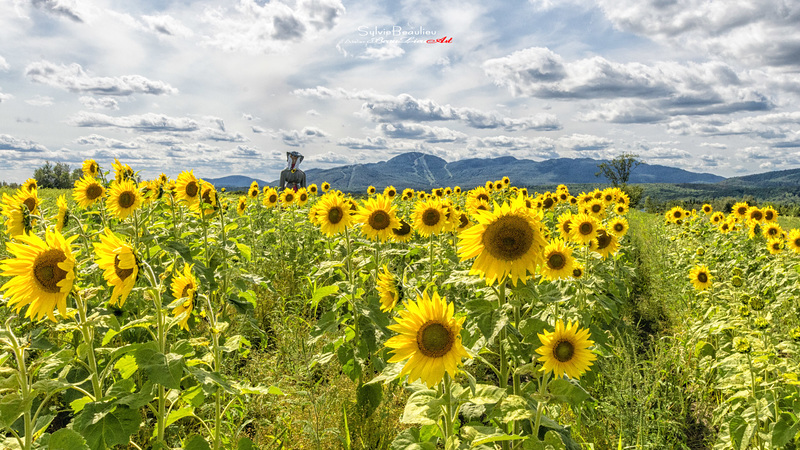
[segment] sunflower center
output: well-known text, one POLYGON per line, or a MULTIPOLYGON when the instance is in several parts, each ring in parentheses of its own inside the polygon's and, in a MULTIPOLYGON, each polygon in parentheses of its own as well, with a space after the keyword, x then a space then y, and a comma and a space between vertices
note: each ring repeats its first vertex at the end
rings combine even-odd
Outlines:
POLYGON ((757 211, 752 214, 751 213, 751 218, 758 221, 761 221, 763 216, 761 212, 760 212, 757 211))
POLYGON ((36 257, 33 264, 33 275, 39 287, 44 291, 50 293, 59 293, 60 289, 58 283, 66 278, 67 272, 60 268, 58 264, 66 259, 66 255, 62 250, 56 249, 50 249, 36 257))
POLYGON ((269 201, 270 203, 274 203, 277 202, 277 195, 273 194, 271 196, 270 194, 269 201))
POLYGON ((331 224, 338 224, 342 220, 344 212, 341 208, 337 206, 330 209, 327 214, 328 220, 331 224))
POLYGON ((673 217, 678 218, 678 219, 681 218, 681 214, 682 215, 680 211, 676 211, 673 213, 673 217))
POLYGON ((192 198, 198 195, 199 187, 195 181, 191 181, 186 185, 185 190, 185 192, 187 196, 192 198))
POLYGON ((702 283, 704 283, 708 282, 708 276, 706 273, 702 272, 699 272, 697 276, 697 280, 702 283))
POLYGON ((773 214, 771 211, 767 211, 764 216, 765 220, 769 221, 773 220, 773 214))
POLYGON ((548 257, 547 263, 549 268, 554 270, 558 270, 563 268, 566 264, 566 259, 563 254, 558 253, 554 253, 548 257))
POLYGON ((594 230, 594 228, 592 224, 588 222, 584 222, 579 225, 579 231, 582 235, 587 236, 591 234, 594 230))
POLYGON ((390 219, 388 213, 382 210, 377 210, 372 213, 368 218, 368 222, 371 227, 376 230, 382 230, 388 227, 390 223, 390 219))
POLYGON ((551 198, 546 198, 543 203, 544 207, 548 209, 552 207, 554 203, 554 200, 551 198))
POLYGON ((293 202, 294 198, 293 195, 289 194, 290 195, 286 195, 285 200, 288 204, 289 203, 293 202))
POLYGON ((124 269, 120 267, 120 260, 119 255, 115 255, 114 266, 115 272, 120 280, 124 280, 128 278, 133 273, 134 269, 124 269))
POLYGON ((440 220, 441 216, 440 212, 435 209, 429 208, 423 212, 422 217, 422 222, 427 226, 434 226, 438 224, 440 220))
POLYGON ((746 212, 746 207, 741 207, 737 210, 739 215, 744 215, 746 212))
POLYGON ((303 202, 307 201, 307 195, 305 194, 301 194, 300 199, 301 202, 303 202))
POLYGON ((417 333, 417 343, 420 350, 425 356, 436 358, 441 357, 448 353, 454 344, 454 337, 449 327, 437 321, 429 321, 422 326, 417 333))
POLYGON ((622 232, 624 229, 624 225, 621 223, 615 223, 613 227, 614 231, 618 232, 622 232))
POLYGON ((610 245, 612 240, 611 236, 606 233, 602 230, 599 230, 597 238, 598 246, 598 250, 600 250, 604 249, 610 245))
POLYGON ((600 204, 593 204, 591 207, 591 211, 596 214, 600 212, 602 209, 602 205, 600 204))
POLYGON ((577 268, 573 269, 573 277, 578 278, 579 278, 582 276, 583 272, 581 268, 577 268))
POLYGON ((500 218, 488 226, 484 232, 483 241, 485 247, 490 253, 495 258, 506 261, 514 261, 526 254, 532 245, 534 240, 534 231, 528 222, 522 217, 514 215, 507 215, 500 218))
POLYGON ((462 213, 459 217, 460 224, 459 227, 462 228, 466 227, 469 223, 469 219, 466 214, 462 213))
POLYGON ((28 211, 33 212, 35 207, 36 207, 36 201, 34 197, 27 197, 23 202, 23 203, 28 209, 28 211))
POLYGON ((181 292, 181 297, 179 298, 184 298, 189 297, 190 291, 194 290, 194 286, 191 282, 186 284, 181 292))
POLYGON ((87 188, 85 193, 86 197, 90 200, 94 200, 101 196, 103 191, 101 186, 97 184, 92 184, 87 188))
POLYGON ((124 191, 119 195, 118 200, 118 205, 122 208, 128 208, 132 207, 135 201, 135 196, 132 192, 128 191, 124 191))
POLYGON ((798 238, 794 240, 794 244, 796 247, 800 247, 800 238, 798 238))
POLYGON ((562 340, 555 346, 553 352, 553 356, 560 362, 565 363, 569 361, 573 358, 575 351, 574 345, 570 341, 566 340, 562 340))
POLYGON ((767 232, 769 236, 774 236, 778 233, 778 229, 772 227, 768 229, 767 232))
POLYGON ((488 202, 490 200, 488 195, 484 193, 478 194, 476 198, 479 200, 487 201, 488 202))

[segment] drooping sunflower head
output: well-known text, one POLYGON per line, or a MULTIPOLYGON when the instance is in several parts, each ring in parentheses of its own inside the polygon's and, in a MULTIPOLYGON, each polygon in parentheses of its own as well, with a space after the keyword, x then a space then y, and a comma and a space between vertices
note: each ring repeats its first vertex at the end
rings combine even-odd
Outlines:
POLYGON ((194 307, 194 303, 197 297, 198 289, 198 283, 192 272, 193 265, 184 264, 184 272, 173 275, 171 286, 171 292, 173 297, 177 300, 184 300, 173 309, 173 315, 178 317, 185 313, 186 314, 179 322, 180 326, 187 331, 189 331, 188 322, 194 307))
POLYGON ((236 211, 239 216, 243 216, 245 214, 247 207, 247 196, 240 196, 238 200, 237 207, 236 211))
POLYGON ((572 217, 571 224, 570 239, 574 242, 584 245, 588 245, 597 235, 597 231, 600 226, 600 224, 595 217, 587 214, 581 213, 572 217))
POLYGON ((619 250, 619 245, 615 235, 607 232, 603 227, 598 228, 596 238, 591 241, 589 246, 590 250, 600 255, 604 259, 611 255, 615 254, 619 250))
POLYGON ((95 160, 91 159, 83 160, 82 167, 82 172, 85 177, 91 178, 95 178, 99 175, 100 169, 99 164, 95 160))
POLYGON ((118 159, 116 159, 112 166, 115 172, 115 179, 114 181, 118 183, 129 180, 133 180, 135 176, 135 172, 133 170, 129 165, 121 163, 118 159))
POLYGON ((72 199, 82 208, 86 209, 98 202, 103 200, 106 190, 100 182, 95 178, 85 176, 75 182, 75 187, 72 191, 72 199))
POLYGON ((366 200, 356 214, 355 221, 362 224, 361 231, 368 239, 384 242, 392 236, 392 230, 399 227, 400 223, 395 212, 396 206, 392 205, 391 199, 382 194, 380 194, 372 198, 366 200))
POLYGON ((335 192, 328 192, 316 203, 315 207, 317 218, 321 231, 328 236, 332 236, 340 232, 344 232, 347 227, 351 225, 353 219, 350 211, 349 204, 342 196, 335 192))
POLYGON ((405 219, 400 219, 400 226, 392 229, 392 237, 395 242, 406 242, 410 241, 413 237, 413 229, 409 223, 405 219))
POLYGON ((200 187, 200 193, 198 201, 190 206, 191 209, 204 217, 211 217, 219 210, 220 206, 219 200, 216 189, 214 185, 199 178, 198 183, 200 187))
POLYGON ((554 208, 555 207, 557 203, 557 199, 547 193, 547 194, 543 195, 540 200, 542 204, 542 208, 546 210, 550 210, 554 208))
POLYGON ((377 290, 380 295, 381 311, 388 312, 394 309, 395 305, 402 300, 402 287, 399 281, 389 270, 387 265, 383 265, 383 270, 379 275, 377 282, 377 290))
POLYGON ((252 199, 256 199, 260 193, 260 189, 257 181, 254 180, 251 184, 249 188, 246 196, 252 199))
POLYGON ((466 229, 473 224, 472 223, 469 218, 467 214, 463 212, 457 212, 457 218, 458 222, 456 226, 456 231, 461 231, 466 229))
POLYGON ((518 280, 526 281, 528 272, 535 273, 537 267, 543 263, 543 250, 546 244, 545 237, 546 231, 542 222, 542 213, 527 208, 521 196, 509 203, 505 203, 501 206, 496 204, 493 212, 480 212, 477 216, 477 224, 459 234, 462 244, 458 251, 461 261, 475 257, 470 273, 477 274, 486 280, 487 284, 492 284, 497 281, 504 282, 508 277, 515 286, 518 280))
POLYGON ((61 232, 68 223, 70 218, 69 210, 67 205, 66 198, 65 194, 58 197, 57 202, 58 212, 55 218, 55 227, 57 231, 61 232))
POLYGON ((543 252, 544 256, 543 259, 544 261, 540 268, 540 272, 545 279, 550 280, 564 279, 573 275, 573 269, 575 262, 572 256, 572 249, 568 247, 565 241, 560 239, 554 239, 545 247, 543 252))
POLYGON ((39 208, 41 201, 38 195, 38 190, 35 188, 28 190, 23 187, 17 190, 13 198, 18 205, 24 205, 30 214, 37 215, 40 213, 39 208))
POLYGON ((47 230, 44 240, 34 234, 22 234, 14 238, 17 242, 6 242, 6 250, 14 257, 0 262, 0 275, 11 278, 0 289, 4 291, 9 307, 14 307, 17 313, 24 307, 30 305, 24 315, 32 320, 40 320, 46 316, 55 322, 54 310, 57 308, 62 316, 66 317, 66 299, 72 290, 75 277, 76 259, 72 251, 72 243, 78 236, 66 239, 57 231, 47 230))
POLYGON ((486 181, 485 185, 484 186, 487 191, 492 192, 496 188, 493 181, 486 181))
POLYGON ((694 286, 696 290, 705 290, 711 287, 713 278, 708 268, 704 265, 696 265, 690 272, 688 276, 691 282, 694 286))
POLYGON ((125 181, 112 183, 106 202, 106 209, 115 217, 120 220, 124 220, 142 205, 142 198, 140 193, 133 181, 129 179, 125 181))
POLYGON ((536 351, 542 356, 537 360, 544 363, 543 372, 552 372, 554 377, 560 377, 566 374, 570 378, 577 379, 593 365, 592 361, 596 361, 596 355, 589 349, 594 343, 590 338, 589 329, 579 329, 578 323, 568 322, 566 326, 559 319, 553 332, 545 330, 543 334, 537 334, 542 344, 536 351))
POLYGON ((100 236, 101 242, 94 245, 98 267, 104 271, 103 276, 107 283, 113 288, 111 298, 109 302, 112 306, 122 307, 133 288, 139 276, 139 261, 132 246, 114 234, 109 229, 105 229, 105 233, 100 236))
POLYGON ((0 213, 6 217, 5 226, 5 232, 12 238, 19 235, 30 233, 34 225, 34 221, 30 213, 25 205, 19 202, 16 196, 10 196, 7 194, 3 193, 3 200, 0 206, 0 213))
POLYGON ((443 379, 445 372, 453 377, 463 357, 470 358, 461 341, 461 330, 465 317, 454 318, 454 306, 436 293, 431 297, 425 290, 422 297, 417 296, 417 300, 406 303, 406 309, 399 312, 395 319, 396 323, 387 328, 398 333, 386 341, 385 346, 393 350, 393 355, 389 360, 390 364, 408 360, 402 368, 400 376, 408 375, 410 382, 420 379, 430 388, 435 386, 443 379))

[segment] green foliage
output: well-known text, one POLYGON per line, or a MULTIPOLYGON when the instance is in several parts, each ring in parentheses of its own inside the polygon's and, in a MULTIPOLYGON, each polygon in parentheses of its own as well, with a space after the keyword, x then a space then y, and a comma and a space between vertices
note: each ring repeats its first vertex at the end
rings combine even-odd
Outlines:
POLYGON ((599 172, 595 173, 597 177, 602 176, 609 180, 613 186, 617 187, 626 186, 630 178, 632 171, 640 164, 639 155, 627 152, 616 156, 611 160, 602 162, 597 165, 599 172))
POLYGON ((33 178, 36 179, 37 183, 40 188, 67 189, 71 188, 75 180, 74 175, 70 172, 70 168, 68 164, 60 162, 53 164, 46 160, 46 163, 34 171, 33 178))

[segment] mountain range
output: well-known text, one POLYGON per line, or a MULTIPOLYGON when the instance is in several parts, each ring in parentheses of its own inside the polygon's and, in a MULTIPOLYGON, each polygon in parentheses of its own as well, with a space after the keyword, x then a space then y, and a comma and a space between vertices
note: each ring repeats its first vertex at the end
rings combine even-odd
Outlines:
MULTIPOLYGON (((475 158, 449 162, 436 156, 417 152, 411 152, 398 155, 386 161, 341 166, 328 169, 306 169, 308 184, 328 182, 337 189, 349 192, 364 192, 370 185, 380 189, 392 185, 399 189, 409 188, 424 189, 457 185, 467 189, 508 176, 516 186, 544 186, 561 184, 580 184, 607 183, 604 178, 596 176, 598 165, 605 161, 588 158, 561 158, 539 161, 520 159, 509 156, 494 158, 475 158)), ((698 173, 663 165, 642 163, 632 171, 629 183, 636 184, 662 183, 669 184, 691 184, 695 185, 716 184, 728 187, 767 187, 800 186, 800 169, 786 170, 738 177, 726 178, 708 173, 698 173)), ((216 186, 232 189, 247 188, 254 179, 261 186, 278 184, 278 180, 266 181, 245 176, 233 175, 221 178, 206 179, 216 186)))

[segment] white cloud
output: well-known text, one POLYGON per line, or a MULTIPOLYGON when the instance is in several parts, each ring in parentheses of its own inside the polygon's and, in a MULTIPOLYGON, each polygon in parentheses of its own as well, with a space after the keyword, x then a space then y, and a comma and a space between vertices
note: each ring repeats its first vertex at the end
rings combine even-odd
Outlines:
POLYGON ((15 151, 25 153, 36 153, 47 152, 48 150, 45 146, 29 140, 16 138, 16 137, 6 134, 0 134, 0 152, 15 151))
POLYGON ((119 110, 119 102, 115 98, 111 97, 102 97, 80 96, 79 101, 84 107, 88 109, 99 110, 119 110))
POLYGON ((148 30, 161 35, 170 36, 182 37, 186 38, 194 35, 191 29, 182 24, 180 21, 169 15, 157 15, 153 16, 145 15, 142 19, 148 30))
POLYGON ((85 10, 84 12, 77 0, 30 0, 31 5, 56 16, 64 17, 75 22, 84 22, 85 10))
POLYGON ((95 147, 100 147, 116 149, 137 149, 142 147, 141 144, 134 142, 124 142, 116 139, 110 138, 95 134, 81 137, 75 141, 76 144, 95 147))
POLYGON ((445 127, 437 127, 414 123, 408 123, 383 123, 378 125, 378 130, 386 136, 391 138, 400 139, 417 139, 432 143, 451 142, 456 142, 465 140, 468 135, 445 127))
POLYGON ((85 72, 79 64, 59 65, 46 61, 39 61, 28 65, 25 70, 25 75, 32 81, 64 89, 73 92, 107 96, 125 96, 139 93, 157 95, 176 94, 177 90, 168 84, 161 81, 153 81, 139 75, 125 75, 117 77, 95 77, 85 72))
POLYGON ((381 137, 367 137, 363 139, 348 137, 338 140, 337 145, 353 149, 369 149, 373 150, 378 149, 385 149, 389 148, 387 140, 381 137))
POLYGON ((389 44, 375 47, 367 47, 365 51, 359 56, 360 59, 377 60, 381 61, 398 58, 405 54, 405 50, 397 44, 389 44))
POLYGON ((589 151, 602 150, 606 149, 613 144, 613 141, 607 138, 598 136, 577 133, 558 138, 557 141, 558 145, 574 151, 589 151))
POLYGON ((33 98, 25 101, 28 104, 34 106, 40 107, 44 107, 53 105, 53 97, 37 95, 33 98))
POLYGON ((284 144, 294 147, 298 147, 314 141, 319 138, 324 138, 328 136, 328 134, 319 128, 307 126, 300 130, 279 130, 279 133, 284 144))
POLYGON ((0 71, 8 71, 10 70, 10 66, 2 55, 0 55, 0 71))

